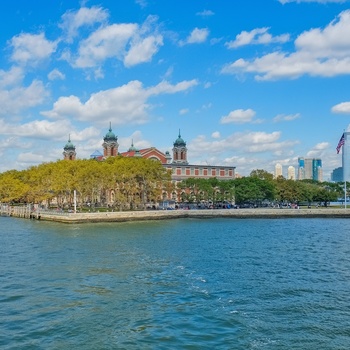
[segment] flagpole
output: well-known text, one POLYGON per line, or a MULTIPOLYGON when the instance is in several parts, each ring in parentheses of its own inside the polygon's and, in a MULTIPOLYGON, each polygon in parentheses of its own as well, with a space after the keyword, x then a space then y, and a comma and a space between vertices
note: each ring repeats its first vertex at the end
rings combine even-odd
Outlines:
POLYGON ((346 147, 347 139, 347 135, 344 130, 344 142, 342 148, 342 160, 343 172, 344 190, 344 207, 346 210, 347 206, 347 197, 346 174, 347 174, 346 169, 346 165, 347 151, 346 147))

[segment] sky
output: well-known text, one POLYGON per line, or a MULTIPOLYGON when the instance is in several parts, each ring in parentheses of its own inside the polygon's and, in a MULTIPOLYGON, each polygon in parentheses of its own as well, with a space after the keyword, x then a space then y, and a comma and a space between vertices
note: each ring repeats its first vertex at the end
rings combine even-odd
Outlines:
POLYGON ((22 170, 42 163, 63 159, 63 148, 69 138, 76 148, 77 158, 88 158, 96 150, 102 151, 103 138, 111 125, 118 138, 120 152, 127 151, 132 143, 138 149, 153 147, 172 154, 172 146, 180 133, 187 144, 189 164, 235 166, 239 175, 248 176, 252 170, 261 169, 273 173, 276 163, 282 164, 284 177, 288 166, 298 167, 298 157, 322 159, 324 180, 329 181, 331 171, 341 165, 341 154, 336 154, 336 147, 343 132, 350 130, 350 2, 346 0, 139 0, 55 0, 16 0, 3 5, 0 15, 0 173, 12 169, 22 170))

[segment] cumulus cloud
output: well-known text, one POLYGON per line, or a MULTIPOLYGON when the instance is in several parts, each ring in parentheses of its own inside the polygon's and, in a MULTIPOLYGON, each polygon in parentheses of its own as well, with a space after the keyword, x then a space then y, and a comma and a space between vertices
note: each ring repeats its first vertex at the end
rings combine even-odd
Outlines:
POLYGON ((211 140, 207 140, 205 136, 201 135, 198 136, 188 144, 188 148, 193 156, 200 159, 203 155, 202 149, 210 150, 210 154, 214 157, 218 155, 221 159, 223 154, 233 152, 241 154, 247 153, 251 154, 256 153, 256 154, 268 152, 274 155, 279 155, 285 153, 290 153, 291 148, 298 144, 298 141, 289 140, 283 141, 280 140, 281 136, 281 132, 277 131, 270 133, 260 131, 256 132, 240 132, 234 133, 224 138, 211 140))
POLYGON ((135 124, 142 124, 148 121, 148 112, 151 107, 147 99, 160 94, 171 94, 186 91, 199 83, 195 80, 190 81, 183 81, 177 84, 173 85, 168 82, 164 81, 155 86, 145 89, 140 81, 132 81, 122 86, 93 94, 84 104, 78 97, 73 95, 59 98, 55 103, 52 110, 40 113, 47 117, 55 119, 64 119, 69 118, 81 121, 87 121, 97 123, 101 125, 106 123, 112 121, 114 125, 135 124))
POLYGON ((65 79, 65 75, 60 71, 57 69, 53 69, 48 75, 48 79, 51 80, 63 80, 65 79))
POLYGON ((72 41, 73 38, 77 36, 80 28, 85 26, 88 27, 92 27, 93 25, 102 23, 106 22, 109 16, 108 11, 100 7, 94 6, 90 8, 82 7, 77 11, 68 11, 61 17, 62 21, 58 26, 63 30, 65 37, 68 42, 72 41))
POLYGON ((137 40, 133 42, 130 49, 127 53, 124 58, 124 63, 126 67, 130 67, 138 64, 151 61, 152 57, 159 51, 159 47, 163 45, 163 38, 160 34, 155 36, 149 36, 145 38, 137 40))
POLYGON ((35 65, 46 59, 50 57, 53 52, 55 52, 58 42, 56 41, 50 41, 46 39, 44 33, 36 34, 21 33, 10 40, 10 44, 13 50, 11 57, 11 60, 17 63, 22 65, 29 64, 35 65))
POLYGON ((268 32, 269 28, 266 27, 262 28, 257 28, 249 32, 243 31, 237 35, 235 40, 224 43, 230 49, 234 49, 243 46, 247 45, 251 45, 277 43, 284 43, 290 40, 289 34, 285 34, 277 36, 273 36, 268 32))
POLYGON ((149 62, 163 44, 163 36, 157 32, 157 16, 149 16, 144 23, 140 26, 134 23, 130 23, 114 24, 101 27, 94 32, 87 38, 80 43, 77 57, 73 57, 69 52, 65 53, 64 57, 71 62, 73 66, 80 68, 91 68, 100 65, 107 59, 112 58, 123 62, 126 67, 130 67, 145 62, 149 62))
POLYGON ((253 119, 256 113, 254 110, 250 109, 245 110, 241 109, 236 109, 238 110, 231 111, 228 115, 221 117, 220 122, 221 124, 236 123, 247 123, 252 122, 253 119))
POLYGON ((321 159, 325 157, 326 152, 330 146, 331 145, 327 142, 322 142, 317 144, 311 149, 311 150, 307 152, 306 157, 309 158, 319 158, 321 159))
POLYGON ((332 107, 331 110, 333 113, 342 114, 350 114, 350 102, 342 102, 332 107))
POLYGON ((37 80, 32 81, 30 85, 26 86, 21 85, 23 77, 20 71, 15 69, 7 73, 3 71, 0 71, 0 116, 8 115, 12 116, 27 108, 38 106, 44 101, 48 94, 42 82, 37 80))
POLYGON ((206 28, 201 28, 203 29, 197 28, 195 28, 186 39, 185 41, 181 41, 179 42, 180 46, 182 46, 188 44, 193 44, 202 43, 206 41, 209 34, 210 33, 208 29, 206 28))
POLYGON ((251 60, 246 60, 241 58, 231 63, 224 65, 221 71, 224 74, 239 74, 246 73, 255 74, 255 80, 261 80, 294 79, 304 75, 330 77, 345 74, 350 74, 350 37, 348 34, 350 30, 350 10, 345 10, 338 17, 324 28, 317 28, 306 31, 299 35, 295 41, 295 52, 288 53, 281 51, 276 51, 251 60))

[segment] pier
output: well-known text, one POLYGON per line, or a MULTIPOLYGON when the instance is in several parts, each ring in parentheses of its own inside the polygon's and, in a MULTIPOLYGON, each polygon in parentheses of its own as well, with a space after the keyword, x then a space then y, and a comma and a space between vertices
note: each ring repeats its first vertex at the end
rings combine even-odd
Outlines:
POLYGON ((14 206, 3 204, 1 205, 0 206, 0 212, 1 216, 9 216, 21 218, 32 219, 40 219, 41 215, 39 211, 34 211, 30 205, 22 206, 14 206))

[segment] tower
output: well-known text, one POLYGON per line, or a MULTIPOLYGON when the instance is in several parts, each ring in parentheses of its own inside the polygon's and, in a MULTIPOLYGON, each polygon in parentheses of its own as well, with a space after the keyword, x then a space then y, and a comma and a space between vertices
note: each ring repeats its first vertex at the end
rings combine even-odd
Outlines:
POLYGON ((281 164, 277 163, 275 166, 275 176, 276 180, 279 176, 283 176, 283 169, 281 164))
POLYGON ((64 147, 64 153, 63 151, 64 159, 67 160, 75 160, 76 158, 76 154, 75 147, 72 143, 70 139, 70 134, 69 137, 68 141, 64 147))
POLYGON ((117 141, 118 139, 116 135, 112 132, 111 123, 110 124, 109 132, 105 135, 103 144, 102 144, 104 151, 104 157, 114 157, 118 155, 118 147, 119 145, 117 141))
POLYGON ((187 157, 187 153, 186 142, 181 138, 180 129, 178 137, 174 143, 173 151, 173 161, 172 163, 187 165, 188 164, 187 157))
POLYGON ((294 166, 290 166, 288 167, 287 178, 289 180, 294 180, 296 179, 295 174, 295 170, 294 166))

